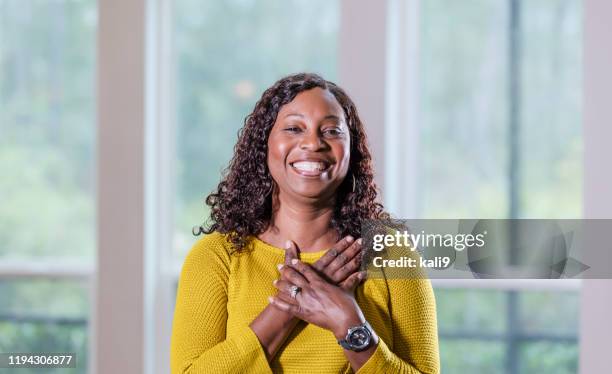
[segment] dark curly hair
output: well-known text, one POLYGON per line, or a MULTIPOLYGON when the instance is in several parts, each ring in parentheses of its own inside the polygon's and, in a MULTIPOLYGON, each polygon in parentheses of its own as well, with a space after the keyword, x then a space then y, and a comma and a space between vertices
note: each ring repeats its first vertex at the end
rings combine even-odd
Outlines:
POLYGON ((362 222, 366 219, 382 219, 388 217, 381 204, 376 201, 377 189, 374 180, 371 156, 367 146, 366 135, 355 105, 343 89, 315 74, 307 73, 299 73, 282 78, 264 92, 251 113, 246 117, 244 125, 238 133, 238 141, 234 148, 234 156, 223 173, 223 177, 216 190, 206 198, 206 203, 211 209, 208 227, 202 227, 200 231, 209 234, 215 231, 227 234, 232 244, 239 250, 243 249, 251 236, 256 236, 267 229, 272 217, 272 192, 275 185, 267 166, 268 138, 278 113, 282 106, 290 102, 301 92, 317 87, 327 90, 332 93, 343 109, 350 133, 351 143, 349 171, 337 192, 335 209, 331 223, 332 227, 342 236, 348 235, 359 236, 362 222))

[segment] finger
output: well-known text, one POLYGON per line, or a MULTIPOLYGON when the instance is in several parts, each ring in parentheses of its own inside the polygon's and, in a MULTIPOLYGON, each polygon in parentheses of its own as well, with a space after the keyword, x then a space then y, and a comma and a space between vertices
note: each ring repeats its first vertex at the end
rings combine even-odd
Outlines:
POLYGON ((354 274, 360 268, 361 262, 361 258, 360 254, 356 254, 350 261, 345 264, 334 273, 331 277, 334 283, 340 283, 347 279, 350 276, 354 274))
POLYGON ((354 242, 354 238, 351 235, 345 237, 338 242, 319 259, 313 265, 314 268, 319 271, 323 270, 326 266, 334 260, 334 259, 354 242))
POLYGON ((366 277, 366 272, 364 271, 362 272, 357 272, 348 277, 348 278, 341 283, 340 282, 340 287, 346 291, 349 291, 354 292, 354 291, 361 281, 363 281, 366 277))
POLYGON ((279 292, 274 296, 285 302, 292 305, 299 305, 299 302, 295 299, 293 298, 289 295, 283 292, 279 292))
POLYGON ((289 240, 288 239, 285 245, 285 263, 286 265, 290 264, 292 259, 297 258, 299 258, 298 254, 298 250, 296 245, 293 241, 289 240))
POLYGON ((362 238, 358 238, 346 251, 345 249, 344 253, 347 257, 352 258, 361 252, 362 248, 362 238))
POLYGON ((285 280, 281 279, 280 280, 276 280, 272 283, 278 289, 279 293, 280 294, 284 294, 290 296, 291 292, 291 287, 295 285, 294 284, 285 280))
POLYGON ((353 243, 347 250, 340 254, 327 266, 326 273, 333 276, 334 273, 348 262, 354 258, 356 254, 360 252, 361 248, 362 239, 360 238, 353 243))
POLYGON ((275 297, 270 296, 268 300, 271 304, 283 311, 291 313, 298 317, 302 316, 301 315, 301 308, 297 305, 290 304, 276 297, 275 297))
MULTIPOLYGON (((298 271, 290 265, 288 266, 280 263, 279 267, 279 271, 281 275, 282 280, 288 281, 292 284, 303 288, 304 287, 308 286, 308 280, 298 271)), ((299 260, 293 259, 292 262, 299 260)))
POLYGON ((323 279, 308 265, 294 258, 291 263, 290 267, 294 269, 298 272, 310 283, 320 281, 323 279))

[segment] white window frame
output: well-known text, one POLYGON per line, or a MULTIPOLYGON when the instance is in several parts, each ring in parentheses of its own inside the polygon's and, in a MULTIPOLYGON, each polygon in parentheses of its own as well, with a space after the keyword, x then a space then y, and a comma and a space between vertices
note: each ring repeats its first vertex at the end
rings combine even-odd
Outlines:
MULTIPOLYGON (((609 21, 612 16, 612 2, 597 0, 583 0, 583 107, 584 175, 583 194, 584 218, 612 218, 612 199, 609 194, 612 189, 612 175, 609 171, 612 158, 612 149, 609 143, 612 138, 612 129, 609 125, 612 119, 612 107, 609 103, 612 75, 609 68, 612 64, 612 50, 609 37, 612 33, 612 25, 609 21)), ((612 314, 612 279, 587 279, 582 282, 580 321, 580 374, 609 372, 609 346, 612 333, 612 324, 609 319, 612 314)))
POLYGON ((168 0, 99 1, 98 88, 99 127, 98 148, 98 254, 97 293, 92 336, 94 355, 93 373, 129 372, 134 373, 166 373, 170 370, 169 351, 174 295, 173 288, 176 271, 171 255, 173 207, 172 161, 174 156, 173 91, 170 39, 172 2, 168 0))
POLYGON ((146 76, 145 32, 147 9, 145 0, 137 0, 126 2, 119 0, 98 1, 98 76, 97 83, 98 133, 97 208, 98 222, 97 271, 95 279, 96 290, 93 305, 91 344, 93 350, 92 363, 94 373, 108 373, 123 372, 144 373, 145 332, 144 320, 147 293, 145 287, 147 256, 144 237, 145 223, 145 170, 146 88, 145 84, 146 76))

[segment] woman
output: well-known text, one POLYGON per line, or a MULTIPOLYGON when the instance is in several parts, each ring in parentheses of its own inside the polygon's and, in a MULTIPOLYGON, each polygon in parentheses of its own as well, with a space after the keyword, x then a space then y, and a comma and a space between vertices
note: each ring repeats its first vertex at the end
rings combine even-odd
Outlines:
POLYGON ((386 218, 381 205, 376 202, 376 190, 365 133, 354 104, 342 89, 314 74, 296 74, 279 80, 263 94, 241 130, 233 159, 216 191, 205 200, 211 208, 211 223, 206 236, 195 244, 186 259, 179 282, 171 346, 172 373, 330 373, 347 372, 370 373, 439 373, 439 360, 434 296, 429 281, 421 279, 364 279, 365 275, 359 268, 362 255, 359 234, 364 219, 386 218))

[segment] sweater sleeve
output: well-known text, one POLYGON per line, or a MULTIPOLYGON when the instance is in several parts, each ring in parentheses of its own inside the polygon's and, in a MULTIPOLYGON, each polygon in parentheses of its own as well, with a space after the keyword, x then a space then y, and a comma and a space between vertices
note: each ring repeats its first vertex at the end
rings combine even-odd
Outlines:
POLYGON ((229 274, 230 257, 219 238, 220 234, 215 233, 198 241, 191 250, 184 263, 179 280, 173 323, 171 343, 171 374, 224 373, 237 373, 241 372, 258 373, 271 373, 265 354, 255 333, 245 324, 239 333, 230 338, 226 338, 227 306, 227 289, 229 274))
POLYGON ((391 316, 393 329, 393 352, 387 343, 380 339, 376 350, 365 364, 358 370, 357 374, 389 373, 406 374, 436 374, 440 372, 440 368, 435 299, 429 279, 389 279, 387 282, 389 291, 391 316))

